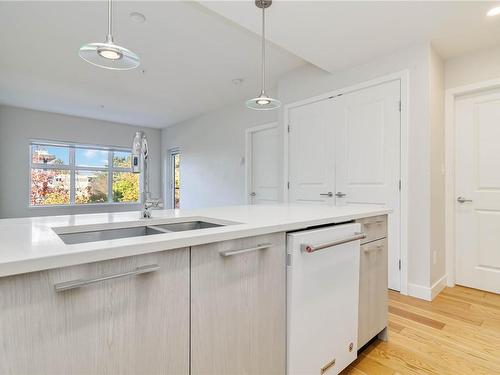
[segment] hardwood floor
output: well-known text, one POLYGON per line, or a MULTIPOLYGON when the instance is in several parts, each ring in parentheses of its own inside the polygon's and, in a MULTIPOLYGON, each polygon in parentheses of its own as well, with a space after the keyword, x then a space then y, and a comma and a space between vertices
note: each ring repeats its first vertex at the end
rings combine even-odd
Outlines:
POLYGON ((500 295, 457 286, 453 288, 447 288, 431 302, 421 300, 401 295, 395 292, 389 292, 389 342, 376 341, 366 347, 359 355, 358 359, 341 373, 344 375, 429 374, 450 375, 500 375, 500 295))

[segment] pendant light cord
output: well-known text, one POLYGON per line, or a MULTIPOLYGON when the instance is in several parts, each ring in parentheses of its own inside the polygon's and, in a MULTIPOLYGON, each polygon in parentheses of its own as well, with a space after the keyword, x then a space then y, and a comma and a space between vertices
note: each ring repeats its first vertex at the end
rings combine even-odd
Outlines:
POLYGON ((108 3, 108 37, 107 35, 108 42, 113 42, 112 31, 112 9, 113 11, 112 4, 112 0, 109 0, 108 3))
POLYGON ((266 57, 265 52, 265 42, 266 44, 265 37, 265 9, 263 6, 262 11, 262 85, 261 94, 265 94, 265 83, 266 77, 265 60, 266 57))

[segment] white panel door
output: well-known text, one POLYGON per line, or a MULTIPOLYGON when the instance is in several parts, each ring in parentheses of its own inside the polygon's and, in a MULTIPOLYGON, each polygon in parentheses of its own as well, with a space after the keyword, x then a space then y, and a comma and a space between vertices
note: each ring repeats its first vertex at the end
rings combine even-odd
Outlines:
POLYGON ((334 146, 335 132, 332 108, 332 98, 314 103, 291 109, 289 113, 289 124, 290 128, 289 137, 289 202, 298 203, 327 204, 334 205, 335 175, 335 157, 334 146))
POLYGON ((400 167, 400 81, 397 80, 347 94, 337 98, 332 102, 334 106, 336 129, 336 205, 353 204, 370 204, 385 205, 393 210, 388 219, 389 289, 400 290, 400 271, 399 267, 400 253, 400 193, 399 189, 400 167))
POLYGON ((456 254, 456 283, 470 287, 500 293, 500 119, 500 91, 490 91, 458 99, 455 106, 456 160, 456 172, 455 190, 457 199, 455 212, 456 254))
POLYGON ((250 159, 248 160, 249 166, 248 170, 249 176, 249 203, 254 204, 273 204, 278 202, 279 196, 279 178, 280 174, 279 165, 279 142, 277 124, 271 124, 249 129, 247 133, 247 146, 249 149, 247 154, 250 159))

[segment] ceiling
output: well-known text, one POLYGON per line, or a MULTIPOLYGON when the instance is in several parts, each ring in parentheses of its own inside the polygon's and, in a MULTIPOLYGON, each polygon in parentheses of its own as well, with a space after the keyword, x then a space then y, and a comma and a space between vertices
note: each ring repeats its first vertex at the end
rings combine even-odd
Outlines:
MULTIPOLYGON (((333 72, 386 55, 400 48, 417 43, 431 41, 439 54, 445 59, 453 57, 475 50, 500 44, 500 16, 492 18, 486 16, 487 10, 500 3, 488 1, 285 1, 275 0, 268 12, 268 39, 300 57, 325 70, 333 72)), ((200 1, 202 5, 254 32, 259 32, 260 26, 259 20, 250 10, 255 7, 252 1, 200 1)))
MULTIPOLYGON (((115 6, 115 42, 135 51, 141 58, 141 68, 129 71, 111 71, 92 66, 78 57, 78 48, 85 43, 103 41, 106 33, 107 10, 105 1, 83 1, 0 1, 0 103, 17 106, 119 122, 160 128, 171 125, 234 102, 242 102, 258 93, 260 81, 260 14, 251 0, 186 2, 174 1, 116 1, 115 6), (136 23, 128 16, 132 11, 146 15, 146 23, 136 23), (243 78, 243 84, 233 85, 232 79, 243 78)), ((479 1, 423 1, 380 2, 370 1, 290 1, 276 0, 268 12, 268 38, 271 42, 268 61, 270 68, 269 87, 275 86, 280 76, 308 62, 330 72, 336 72, 350 66, 364 63, 411 44, 431 41, 440 55, 445 59, 500 44, 500 18, 487 18, 484 13, 496 3, 479 1)))
MULTIPOLYGON (((260 40, 258 36, 195 3, 157 1, 115 2, 114 41, 136 52, 141 58, 141 68, 129 71, 112 71, 92 66, 78 57, 78 48, 86 43, 104 41, 107 30, 107 2, 76 1, 34 2, 15 1, 11 2, 0 1, 0 103, 4 104, 138 125, 161 128, 173 124, 236 101, 244 101, 257 95, 260 90, 260 40), (135 11, 146 15, 145 23, 135 23, 128 15, 135 11), (243 84, 233 85, 232 79, 243 78, 243 84)), ((277 46, 271 46, 269 56, 270 71, 269 86, 275 85, 279 76, 305 63, 303 60, 277 46)))

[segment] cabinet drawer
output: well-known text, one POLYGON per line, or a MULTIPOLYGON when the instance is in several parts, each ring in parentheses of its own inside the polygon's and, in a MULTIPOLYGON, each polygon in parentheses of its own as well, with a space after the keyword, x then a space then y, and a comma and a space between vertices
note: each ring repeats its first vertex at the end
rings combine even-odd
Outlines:
POLYGON ((358 321, 358 350, 387 326, 387 320, 388 310, 387 303, 388 277, 387 238, 382 239, 361 245, 360 262, 360 275, 358 321))
POLYGON ((381 216, 370 217, 356 220, 356 222, 360 223, 362 227, 362 232, 366 233, 366 238, 361 241, 361 244, 367 243, 376 240, 387 237, 387 215, 379 215, 381 216))

